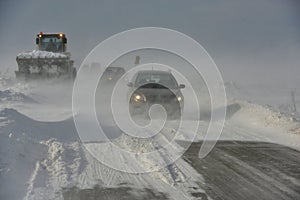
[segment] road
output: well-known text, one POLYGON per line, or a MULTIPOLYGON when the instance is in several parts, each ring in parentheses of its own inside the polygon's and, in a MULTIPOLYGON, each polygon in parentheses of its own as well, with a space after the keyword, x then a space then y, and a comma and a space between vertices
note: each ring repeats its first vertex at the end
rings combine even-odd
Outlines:
POLYGON ((251 200, 255 199, 266 200, 293 200, 300 199, 300 152, 287 147, 269 143, 228 141, 220 141, 206 158, 202 159, 198 159, 198 153, 201 143, 193 143, 185 154, 183 158, 193 166, 205 179, 205 184, 201 186, 212 199, 219 200, 251 200))
MULTIPOLYGON (((183 157, 191 166, 203 176, 205 183, 199 183, 199 187, 204 189, 206 193, 191 193, 197 199, 203 199, 226 200, 251 200, 255 199, 266 200, 293 200, 300 199, 300 152, 291 148, 275 144, 260 142, 221 141, 219 141, 211 153, 203 159, 198 159, 198 154, 201 143, 193 143, 186 152, 183 157)), ((97 186, 93 189, 88 189, 82 190, 74 188, 64 192, 64 199, 94 199, 165 199, 169 199, 168 195, 148 189, 138 191, 132 188, 120 187, 115 189, 98 187, 97 186)))

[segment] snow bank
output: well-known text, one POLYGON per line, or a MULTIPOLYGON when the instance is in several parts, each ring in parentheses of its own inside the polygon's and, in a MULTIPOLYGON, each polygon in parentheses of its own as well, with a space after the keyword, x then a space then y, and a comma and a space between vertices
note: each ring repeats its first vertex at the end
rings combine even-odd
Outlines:
POLYGON ((18 54, 17 57, 18 58, 67 58, 67 56, 66 55, 61 53, 57 53, 45 51, 34 50, 30 52, 23 52, 18 54))
MULTIPOLYGON (((290 147, 295 149, 300 150, 300 136, 299 132, 300 128, 300 123, 292 117, 273 110, 271 107, 256 104, 245 101, 233 100, 235 101, 230 101, 231 104, 235 104, 239 105, 239 109, 232 113, 231 117, 227 119, 220 138, 218 140, 231 140, 246 141, 265 142, 277 144, 290 147)), ((227 106, 230 108, 234 108, 236 106, 227 106)), ((198 139, 203 139, 203 136, 198 139)))
MULTIPOLYGON (((245 101, 236 100, 232 100, 234 101, 231 101, 231 105, 239 105, 240 109, 232 116, 232 120, 237 120, 242 123, 243 122, 247 124, 254 127, 259 127, 259 126, 263 127, 278 128, 291 128, 291 127, 299 125, 299 122, 292 116, 273 110, 272 107, 268 106, 264 106, 245 101)), ((230 113, 230 110, 226 111, 230 113)))
POLYGON ((227 97, 231 99, 241 100, 246 101, 250 101, 256 104, 263 105, 270 107, 275 110, 287 115, 292 114, 300 119, 300 113, 295 113, 295 109, 299 111, 300 109, 300 94, 297 88, 293 88, 296 86, 290 86, 283 84, 279 82, 270 84, 264 83, 248 84, 244 84, 240 83, 238 84, 235 82, 231 81, 224 83, 226 89, 227 97), (293 98, 294 95, 294 100, 293 98))
POLYGON ((0 75, 3 77, 0 77, 0 88, 5 87, 6 87, 13 84, 14 83, 13 79, 9 77, 5 77, 5 75, 1 74, 0 75))
POLYGON ((27 103, 36 103, 36 101, 32 98, 20 92, 16 92, 11 89, 9 89, 2 91, 0 89, 0 101, 1 103, 11 101, 27 103))
POLYGON ((17 82, 15 78, 13 77, 2 77, 1 78, 2 74, 0 74, 0 90, 12 90, 16 92, 21 92, 25 94, 29 93, 30 87, 28 83, 21 83, 17 82))

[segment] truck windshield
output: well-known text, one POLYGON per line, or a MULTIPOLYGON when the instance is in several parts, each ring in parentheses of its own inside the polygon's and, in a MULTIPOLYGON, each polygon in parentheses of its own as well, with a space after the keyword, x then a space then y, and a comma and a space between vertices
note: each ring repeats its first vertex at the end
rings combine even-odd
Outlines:
POLYGON ((43 36, 41 39, 40 46, 40 50, 44 51, 57 52, 62 52, 63 50, 63 39, 61 37, 51 36, 43 36))

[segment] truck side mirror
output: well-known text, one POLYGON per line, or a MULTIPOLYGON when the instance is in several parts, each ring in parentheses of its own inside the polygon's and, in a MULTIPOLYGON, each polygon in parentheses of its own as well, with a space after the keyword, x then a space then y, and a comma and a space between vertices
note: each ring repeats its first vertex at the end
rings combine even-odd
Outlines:
POLYGON ((67 38, 63 38, 63 43, 66 44, 67 44, 67 38))
POLYGON ((39 38, 36 38, 36 43, 38 46, 39 42, 39 38))

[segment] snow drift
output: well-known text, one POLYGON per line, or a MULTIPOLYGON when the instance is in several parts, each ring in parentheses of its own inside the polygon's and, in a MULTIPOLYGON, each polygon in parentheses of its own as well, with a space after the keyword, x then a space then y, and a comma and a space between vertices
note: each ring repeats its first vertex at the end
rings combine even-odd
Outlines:
POLYGON ((0 102, 5 102, 12 101, 16 102, 31 103, 38 103, 34 99, 20 92, 16 92, 11 89, 9 89, 2 91, 0 89, 0 102))

